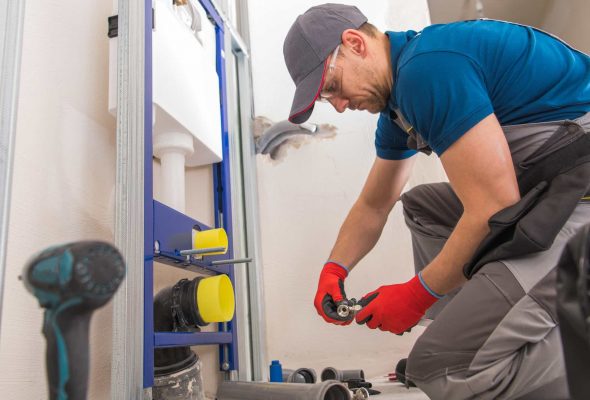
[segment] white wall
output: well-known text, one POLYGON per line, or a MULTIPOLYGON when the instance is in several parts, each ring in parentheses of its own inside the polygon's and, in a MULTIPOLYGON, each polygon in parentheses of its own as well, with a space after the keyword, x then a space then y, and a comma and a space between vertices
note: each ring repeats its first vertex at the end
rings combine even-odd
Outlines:
MULTIPOLYGON (((106 19, 110 12, 110 2, 42 1, 26 1, 20 93, 16 140, 2 328, 0 347, 0 392, 5 399, 46 399, 45 366, 45 341, 41 335, 42 313, 34 297, 27 292, 18 278, 27 259, 33 252, 57 243, 85 239, 112 240, 113 215, 109 208, 109 201, 115 178, 115 120, 107 114, 108 50, 106 38, 106 19)), ((110 387, 111 317, 112 306, 108 306, 95 313, 91 333, 92 381, 90 387, 90 398, 108 398, 110 387)))
MULTIPOLYGON (((359 112, 336 113, 329 105, 318 104, 309 122, 333 124, 338 130, 334 139, 315 140, 298 148, 291 147, 282 161, 276 163, 259 155, 257 161, 260 205, 266 317, 269 359, 281 359, 284 368, 313 367, 319 373, 326 365, 341 368, 362 368, 370 376, 392 370, 398 358, 407 354, 419 328, 410 335, 400 337, 353 324, 344 328, 324 323, 316 313, 313 303, 319 272, 328 256, 341 224, 360 191, 375 155, 373 142, 377 116, 359 112)), ((251 45, 256 116, 266 116, 275 122, 288 118, 294 87, 283 61, 282 46, 284 38, 296 16, 324 1, 288 1, 274 2, 250 0, 251 45)), ((398 205, 394 210, 377 246, 350 275, 346 283, 347 296, 358 298, 381 285, 394 283, 409 279, 413 274, 411 242, 398 205)), ((430 23, 426 1, 382 1, 343 1, 358 6, 376 26, 383 30, 419 30, 430 23)), ((446 180, 437 159, 420 156, 409 187, 428 181, 446 180)))
POLYGON ((590 53, 590 25, 587 21, 587 16, 590 15, 590 3, 586 0, 567 0, 563 1, 552 0, 547 8, 546 15, 541 27, 546 30, 558 36, 573 46, 589 55, 590 53))
MULTIPOLYGON (((586 20, 590 10, 590 3, 586 0, 483 0, 483 10, 486 18, 505 20, 534 26, 555 34, 575 47, 590 54, 590 25, 586 20)), ((477 18, 476 5, 476 0, 428 0, 431 16, 433 23, 445 23, 460 20, 477 18)))
MULTIPOLYGON (((482 0, 483 10, 483 14, 487 18, 511 21, 523 24, 535 26, 539 26, 545 15, 546 11, 553 2, 564 4, 569 3, 571 0, 482 0)), ((462 20, 474 19, 478 18, 477 4, 477 0, 428 0, 432 23, 447 23, 462 20)))
MULTIPOLYGON (((46 1, 28 0, 26 4, 20 91, 4 298, 0 344, 0 397, 4 399, 26 400, 47 398, 45 371, 45 340, 41 334, 42 312, 35 298, 27 292, 18 278, 27 259, 34 252, 54 244, 85 239, 113 240, 114 205, 113 200, 116 167, 115 118, 107 113, 108 59, 107 17, 112 14, 112 2, 46 1)), ((91 367, 88 399, 99 400, 110 399, 112 303, 94 313, 91 328, 91 367)), ((187 170, 187 214, 209 225, 213 225, 212 175, 210 166, 187 170)), ((219 377, 217 346, 195 347, 204 364, 205 391, 212 399, 219 377)), ((155 265, 155 291, 172 284, 184 277, 195 277, 175 268, 155 265)), ((161 198, 159 179, 159 164, 154 162, 154 198, 161 198)))

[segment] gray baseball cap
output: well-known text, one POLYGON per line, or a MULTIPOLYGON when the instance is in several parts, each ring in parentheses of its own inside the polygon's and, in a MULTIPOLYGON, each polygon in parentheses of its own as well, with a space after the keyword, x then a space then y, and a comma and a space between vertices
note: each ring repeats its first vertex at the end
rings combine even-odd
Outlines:
POLYGON ((285 38, 283 50, 286 66, 296 86, 296 90, 289 117, 290 122, 299 124, 305 122, 310 116, 321 89, 324 77, 326 59, 330 54, 341 42, 341 33, 347 29, 357 29, 368 20, 357 7, 339 4, 325 4, 318 6, 312 7, 303 14, 298 16, 285 38))

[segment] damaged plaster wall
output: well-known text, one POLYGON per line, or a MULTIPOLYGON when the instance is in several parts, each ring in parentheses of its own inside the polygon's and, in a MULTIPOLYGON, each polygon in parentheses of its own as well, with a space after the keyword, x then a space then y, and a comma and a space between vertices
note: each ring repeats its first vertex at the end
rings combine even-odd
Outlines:
POLYGON ((337 127, 330 124, 305 124, 301 125, 293 124, 285 120, 277 122, 275 122, 263 116, 257 116, 254 121, 254 125, 253 134, 255 138, 256 154, 260 154, 267 155, 273 161, 280 162, 287 156, 289 147, 297 149, 303 145, 311 143, 315 140, 320 139, 331 139, 335 137, 337 133, 337 127))
MULTIPOLYGON (((393 369, 398 357, 406 356, 419 332, 400 337, 354 324, 344 327, 327 324, 316 314, 313 303, 319 273, 334 243, 340 226, 358 195, 375 157, 374 138, 377 116, 352 110, 339 114, 327 104, 319 103, 309 121, 320 126, 328 124, 333 135, 321 138, 303 134, 281 147, 280 152, 274 160, 268 155, 257 155, 267 334, 267 352, 269 359, 280 359, 284 368, 312 367, 318 371, 327 366, 339 368, 363 368, 368 376, 374 376, 393 369)), ((251 0, 249 4, 255 109, 257 124, 274 123, 285 120, 290 109, 294 88, 283 60, 282 48, 284 37, 295 18, 310 7, 324 2, 311 0, 273 2, 251 0)), ((405 281, 413 275, 411 242, 401 214, 401 207, 397 205, 391 215, 379 243, 351 274, 345 283, 348 296, 358 298, 381 285, 405 281)), ((358 6, 380 30, 420 30, 430 23, 426 0, 412 2, 379 0, 370 2, 343 1, 358 6)), ((408 188, 427 182, 447 180, 437 158, 420 155, 408 188)), ((259 133, 268 128, 258 126, 259 133)))

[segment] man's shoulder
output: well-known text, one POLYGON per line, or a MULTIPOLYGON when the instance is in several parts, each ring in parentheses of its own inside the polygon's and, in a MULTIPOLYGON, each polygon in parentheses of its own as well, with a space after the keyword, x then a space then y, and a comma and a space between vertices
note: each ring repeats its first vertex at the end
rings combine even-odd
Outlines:
POLYGON ((403 50, 398 65, 398 69, 415 57, 425 54, 430 54, 434 57, 443 57, 447 54, 461 54, 472 58, 482 46, 490 46, 499 45, 505 37, 513 32, 521 32, 529 27, 501 21, 483 19, 479 20, 460 21, 444 24, 434 24, 425 28, 414 37, 403 50))

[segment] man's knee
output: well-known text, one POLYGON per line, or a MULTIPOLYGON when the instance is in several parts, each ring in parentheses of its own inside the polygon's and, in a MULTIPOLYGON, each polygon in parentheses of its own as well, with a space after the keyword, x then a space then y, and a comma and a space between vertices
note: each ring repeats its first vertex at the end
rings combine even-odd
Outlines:
POLYGON ((469 366, 465 362, 455 363, 449 361, 454 358, 453 354, 460 356, 465 355, 441 347, 433 347, 431 343, 427 344, 423 341, 417 341, 408 358, 406 372, 406 379, 412 382, 433 400, 464 399, 471 397, 465 384, 456 385, 449 382, 449 376, 452 375, 454 380, 461 381, 469 366))
POLYGON ((452 301, 443 309, 436 319, 417 340, 410 354, 408 362, 408 372, 415 380, 426 379, 450 372, 454 372, 469 368, 475 356, 515 304, 525 295, 524 291, 507 267, 503 263, 495 262, 486 265, 469 281, 462 288, 452 301), (489 304, 495 304, 492 309, 489 304))
POLYGON ((426 331, 416 342, 411 351, 408 357, 406 372, 407 377, 420 387, 421 385, 438 377, 448 374, 449 372, 466 370, 469 366, 474 356, 474 352, 466 351, 459 351, 451 346, 446 346, 444 341, 439 340, 435 337, 431 337, 426 331))
POLYGON ((424 382, 433 371, 428 366, 428 360, 432 358, 432 349, 430 348, 420 341, 419 337, 409 354, 406 366, 406 376, 416 384, 419 385, 424 382))

